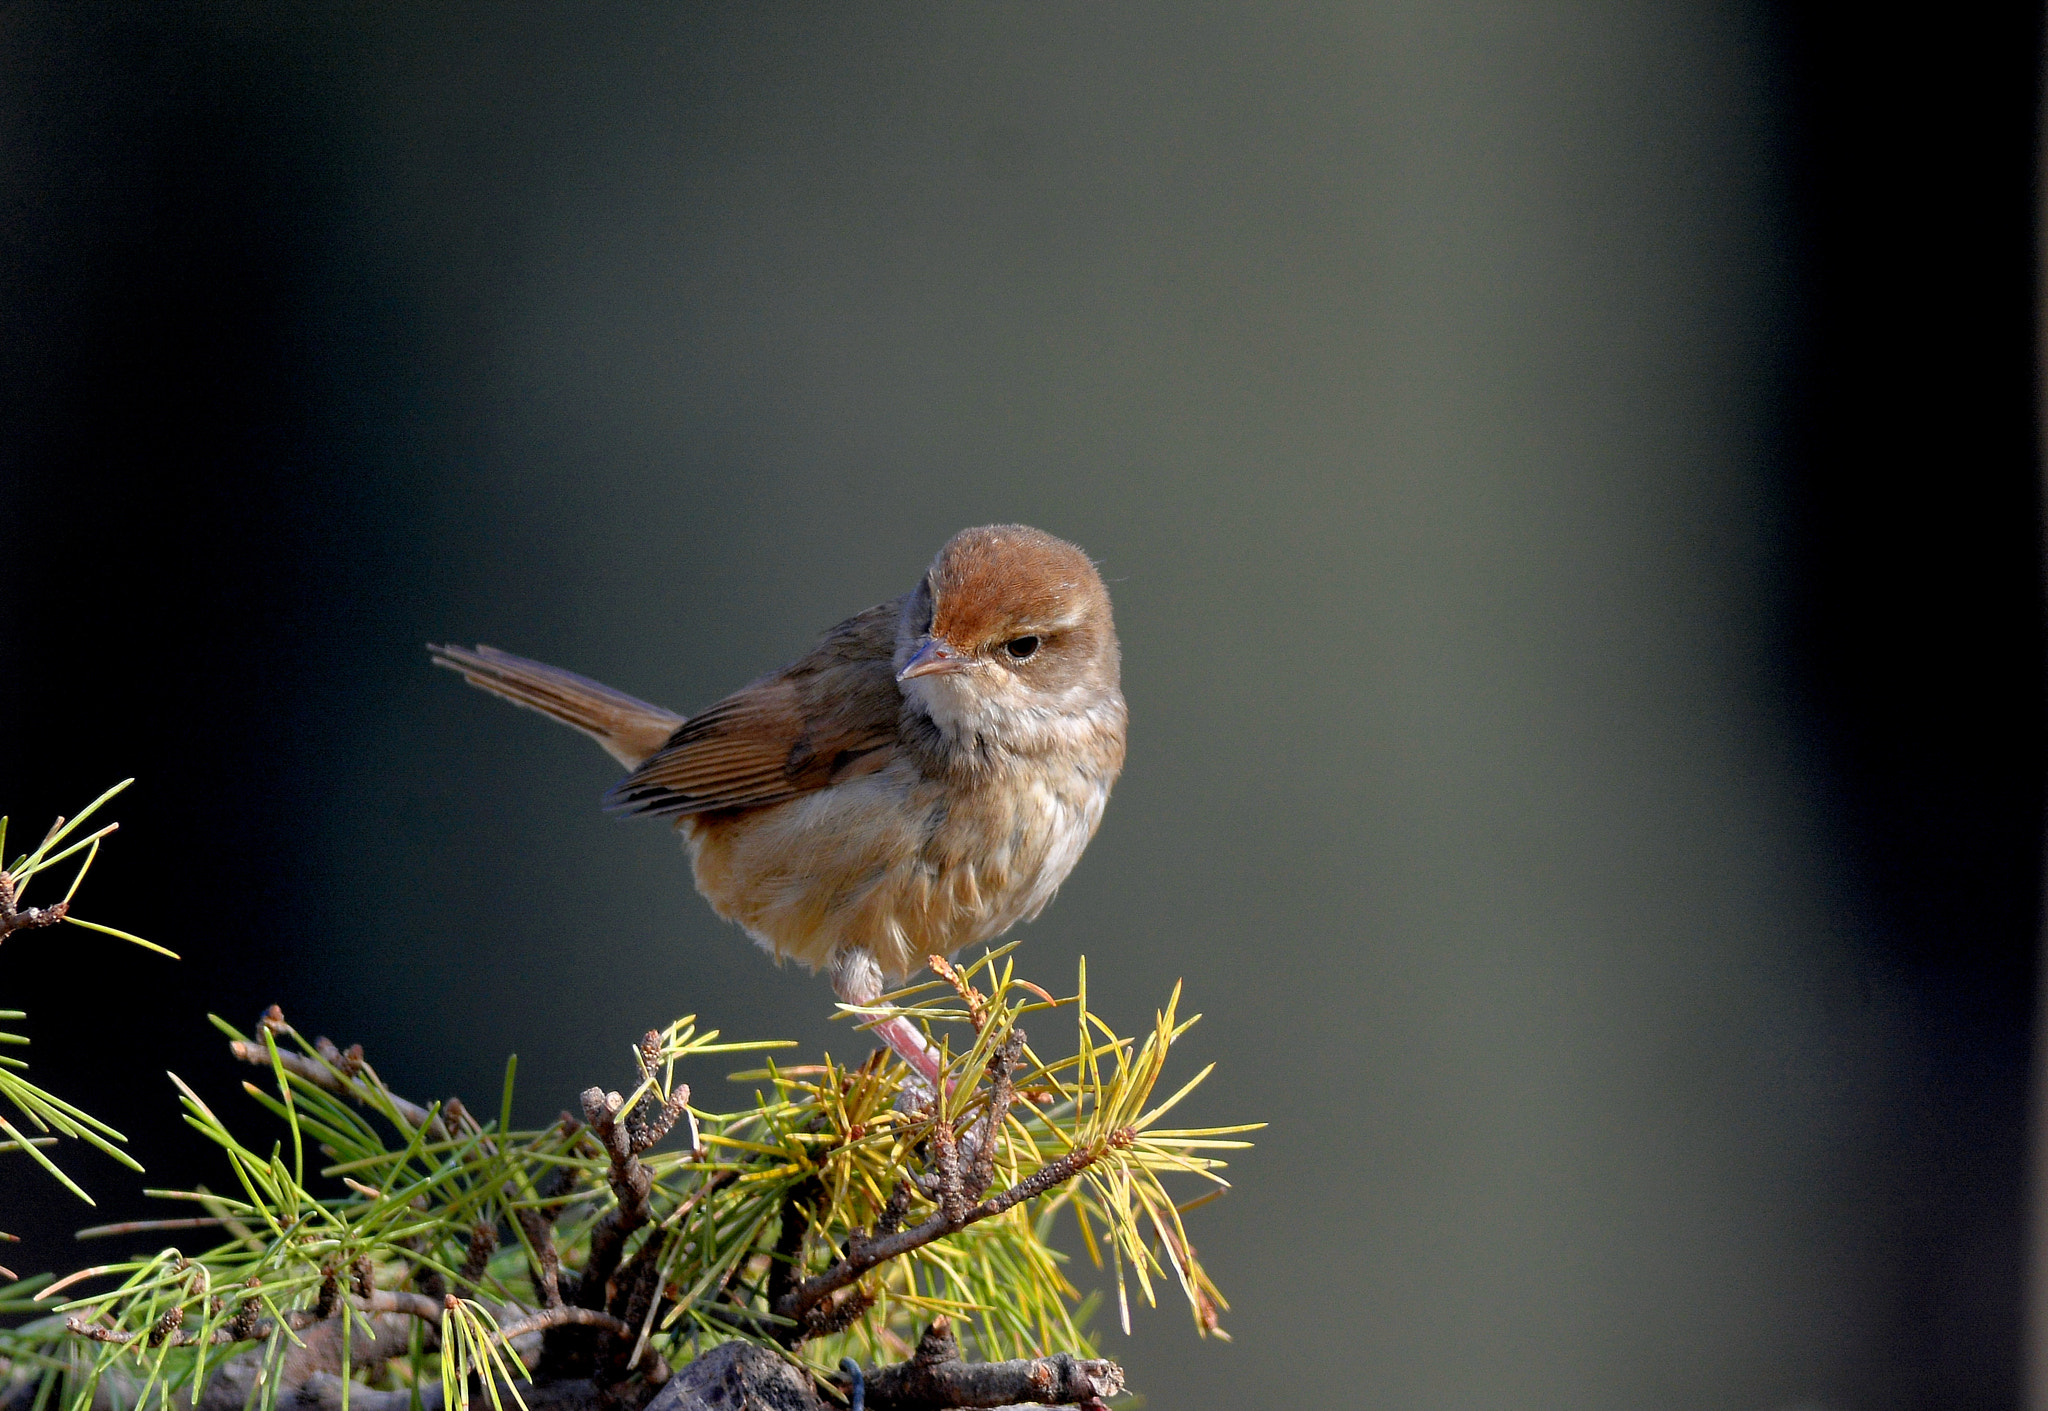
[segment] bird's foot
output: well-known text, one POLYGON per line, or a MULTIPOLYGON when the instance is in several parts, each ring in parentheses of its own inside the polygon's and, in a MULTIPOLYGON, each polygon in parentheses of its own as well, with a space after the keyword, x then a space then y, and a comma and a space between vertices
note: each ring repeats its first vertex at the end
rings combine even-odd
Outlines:
POLYGON ((936 1092, 932 1085, 914 1072, 905 1077, 900 1085, 892 1106, 898 1112, 906 1116, 914 1117, 921 1112, 928 1112, 934 1105, 936 1092))

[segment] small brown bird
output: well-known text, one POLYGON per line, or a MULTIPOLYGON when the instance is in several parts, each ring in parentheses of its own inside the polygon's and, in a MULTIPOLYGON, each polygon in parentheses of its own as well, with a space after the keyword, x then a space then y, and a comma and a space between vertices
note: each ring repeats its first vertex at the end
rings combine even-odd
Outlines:
MULTIPOLYGON (((674 817, 691 857, 698 891, 767 950, 829 972, 842 1001, 866 1005, 927 960, 996 937, 1045 908, 1093 836, 1124 758, 1127 716, 1108 592, 1093 565, 1077 547, 1024 525, 964 529, 945 545, 912 591, 841 622, 810 653, 687 719, 580 676, 487 647, 430 646, 434 660, 482 688, 584 731, 631 771, 605 796, 606 807, 625 814, 674 817)), ((940 1080, 936 1056, 907 1019, 877 1024, 878 1034, 930 1083, 940 1080)))

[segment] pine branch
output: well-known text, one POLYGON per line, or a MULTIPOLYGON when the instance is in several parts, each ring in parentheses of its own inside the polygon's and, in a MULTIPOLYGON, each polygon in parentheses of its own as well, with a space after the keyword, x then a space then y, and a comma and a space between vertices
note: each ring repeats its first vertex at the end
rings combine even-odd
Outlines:
POLYGON ((1072 1179, 1116 1147, 1129 1145, 1134 1134, 1123 1128, 1097 1144, 1078 1147, 992 1197, 976 1200, 992 1178, 996 1138, 1014 1100, 1013 1072, 1024 1049, 1024 1034, 1017 1030, 991 1055, 987 1063, 993 1086, 988 1108, 972 1134, 972 1154, 963 1168, 951 1123, 941 1116, 933 1118, 930 1144, 933 1154, 932 1193, 940 1208, 923 1222, 904 1230, 892 1227, 901 1216, 893 1198, 872 1231, 852 1233, 843 1257, 827 1270, 776 1296, 771 1282, 770 1310, 785 1325, 777 1335, 791 1345, 845 1325, 845 1310, 828 1301, 879 1266, 1002 1213, 1072 1179))
POLYGON ((1125 1375, 1116 1363, 1102 1359, 1082 1359, 1063 1352, 1044 1358, 978 1363, 964 1361, 947 1319, 934 1319, 910 1360, 863 1374, 867 1411, 949 1411, 953 1408, 1002 1407, 1012 1405, 1077 1405, 1090 1408, 1123 1391, 1125 1375))
POLYGON ((998 1195, 971 1205, 960 1205, 956 1216, 943 1209, 914 1227, 881 1237, 865 1236, 857 1232, 848 1242, 848 1253, 829 1269, 805 1281, 774 1308, 775 1315, 800 1323, 822 1302, 878 1266, 1008 1210, 1067 1181, 1101 1159, 1115 1139, 1100 1146, 1079 1148, 1033 1173, 998 1195))
POLYGON ((356 1048, 302 1038, 273 1007, 254 1037, 228 1031, 237 1061, 272 1071, 277 1086, 242 1085, 289 1133, 248 1143, 180 1081, 188 1122, 221 1148, 235 1174, 230 1196, 168 1193, 204 1205, 205 1218, 118 1226, 119 1234, 219 1228, 223 1244, 188 1256, 175 1248, 81 1272, 43 1290, 84 1348, 22 1343, 66 1386, 58 1405, 85 1406, 89 1379, 122 1404, 184 1400, 200 1411, 236 1411, 253 1394, 313 1411, 484 1411, 513 1411, 639 1411, 679 1367, 663 1411, 680 1411, 711 1390, 780 1387, 789 1407, 825 1411, 811 1376, 853 1349, 898 1349, 938 1307, 975 1310, 930 1327, 911 1361, 854 1375, 848 1389, 877 1411, 922 1411, 1021 1403, 1097 1406, 1123 1385, 1116 1364, 1091 1358, 1074 1288, 1041 1220, 1002 1218, 1061 1188, 1092 1254, 1116 1255, 1119 1305, 1128 1273, 1149 1301, 1159 1279, 1180 1282, 1202 1332, 1213 1332, 1222 1301, 1200 1266, 1160 1175, 1209 1176, 1224 1129, 1160 1131, 1156 1125, 1203 1077, 1158 1102, 1152 1093, 1168 1048, 1186 1028, 1170 1000, 1144 1041, 1116 1037, 1076 996, 1079 1050, 1050 1062, 1029 1051, 1017 1019, 1057 1003, 989 957, 945 975, 937 997, 896 1011, 974 1029, 941 1099, 904 1111, 901 1067, 880 1055, 850 1067, 828 1062, 754 1072, 773 1089, 699 1131, 674 1067, 689 1055, 763 1045, 716 1044, 686 1019, 636 1045, 639 1082, 626 1094, 592 1086, 581 1095, 582 1115, 536 1131, 511 1131, 513 1063, 495 1122, 482 1122, 453 1098, 430 1110, 392 1094, 356 1048), (395 1356, 415 1388, 400 1407, 373 1370, 395 1356), (688 1118, 687 1150, 652 1154, 688 1118), (83 1295, 73 1285, 111 1275, 119 1287, 83 1295), (316 1195, 315 1175, 347 1185, 316 1195))
POLYGON ((5 871, 0 871, 0 940, 15 931, 38 928, 58 923, 68 915, 70 904, 68 898, 45 908, 30 907, 17 909, 15 879, 5 871))
MULTIPOLYGON (((666 1101, 658 1101, 652 1092, 629 1107, 623 1095, 592 1086, 580 1095, 585 1122, 611 1162, 607 1179, 617 1204, 592 1233, 590 1250, 575 1301, 585 1308, 605 1308, 610 1284, 631 1236, 650 1221, 653 1175, 639 1156, 660 1142, 686 1112, 690 1089, 678 1084, 666 1101)), ((652 1085, 662 1044, 660 1033, 648 1031, 637 1052, 644 1088, 652 1085)), ((693 1120, 690 1125, 693 1150, 699 1141, 693 1120)))
MULTIPOLYGON (((316 1060, 278 1047, 277 1060, 285 1070, 326 1091, 374 1109, 378 1107, 380 1097, 413 1130, 424 1127, 432 1140, 447 1141, 452 1134, 442 1118, 390 1091, 364 1061, 362 1045, 353 1045, 345 1053, 323 1037, 312 1044, 321 1056, 316 1060)), ((228 1046, 236 1059, 266 1070, 271 1066, 271 1049, 265 1044, 235 1039, 228 1046)), ((286 1021, 279 1006, 272 1004, 261 1019, 261 1026, 280 1039, 298 1036, 286 1021)))
MULTIPOLYGON (((238 1316, 208 1334, 180 1331, 184 1318, 183 1309, 173 1307, 150 1330, 139 1332, 117 1328, 73 1316, 66 1319, 67 1330, 96 1342, 116 1344, 143 1342, 150 1346, 217 1346, 267 1339, 282 1327, 294 1331, 304 1330, 332 1320, 335 1308, 325 1303, 312 1309, 288 1311, 281 1320, 256 1316, 256 1300, 246 1300, 238 1316)), ((350 1297, 349 1304, 361 1313, 407 1315, 438 1326, 446 1303, 416 1293, 377 1290, 364 1297, 350 1297)))

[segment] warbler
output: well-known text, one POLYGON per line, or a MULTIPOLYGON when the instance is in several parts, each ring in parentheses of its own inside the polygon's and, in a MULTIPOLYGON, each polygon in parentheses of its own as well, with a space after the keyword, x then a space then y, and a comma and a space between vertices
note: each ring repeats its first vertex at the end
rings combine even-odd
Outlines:
MULTIPOLYGON (((808 654, 687 718, 568 671, 486 647, 429 646, 433 659, 479 687, 586 732, 630 771, 605 796, 605 806, 622 814, 673 818, 688 850, 698 891, 768 951, 828 972, 842 1002, 867 1005, 931 958, 991 940, 1044 910, 1095 834, 1126 754, 1127 716, 1109 594, 1094 564, 1074 545, 1025 525, 967 528, 946 542, 911 591, 839 622, 808 654)), ((879 1036, 934 1088, 940 1081, 938 1059, 915 1026, 899 1016, 874 1025, 879 1036)))

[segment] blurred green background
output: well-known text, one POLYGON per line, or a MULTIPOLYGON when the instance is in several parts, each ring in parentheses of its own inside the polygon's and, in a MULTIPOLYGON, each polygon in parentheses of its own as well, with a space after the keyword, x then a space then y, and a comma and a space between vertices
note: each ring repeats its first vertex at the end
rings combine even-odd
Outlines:
MULTIPOLYGON (((1017 519, 1078 541, 1102 564, 1122 632, 1133 747, 1100 837, 1020 954, 1027 975, 1061 987, 1082 955, 1103 1011, 1137 1026, 1180 978, 1203 1019, 1179 1071, 1220 1063, 1192 1114, 1272 1124, 1191 1230, 1233 1305, 1234 1344, 1201 1343, 1172 1306, 1105 1340, 1155 1407, 1993 1407, 2018 1396, 2025 1085, 2038 867, 2041 701, 2028 208, 2038 18, 2023 6, 1890 30, 1816 6, 1342 5, 6 7, 0 18, 8 444, 0 806, 30 824, 139 774, 83 912, 181 949, 178 967, 73 936, 19 938, 0 959, 8 1000, 32 1011, 38 1075, 131 1130, 157 1184, 205 1177, 158 1072, 170 1066, 257 1128, 200 1016, 280 1002, 303 1028, 360 1043, 401 1092, 491 1094, 510 1050, 535 1120, 624 1071, 631 1037, 686 1010, 732 1031, 854 1048, 821 981, 772 966, 693 895, 672 834, 598 813, 613 767, 586 741, 427 669, 424 640, 485 640, 689 712, 793 656, 836 619, 904 590, 958 527, 1017 519)), ((0 1188, 16 1268, 83 1262, 66 1228, 138 1209, 137 1180, 81 1156, 95 1217, 8 1164, 0 1188)))

